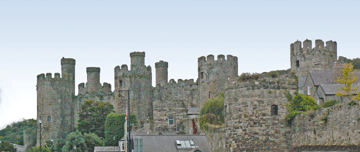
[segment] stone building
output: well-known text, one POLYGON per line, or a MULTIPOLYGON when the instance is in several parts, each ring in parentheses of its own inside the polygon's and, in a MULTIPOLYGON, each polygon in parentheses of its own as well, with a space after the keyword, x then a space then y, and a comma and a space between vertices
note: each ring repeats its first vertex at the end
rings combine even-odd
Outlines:
MULTIPOLYGON (((140 125, 135 127, 141 130, 145 123, 151 125, 151 130, 157 132, 170 132, 182 134, 197 134, 201 133, 199 122, 199 113, 201 105, 206 99, 216 96, 225 90, 224 83, 230 79, 237 77, 237 57, 228 55, 226 60, 224 55, 218 55, 217 60, 215 60, 213 55, 198 58, 198 65, 199 68, 197 82, 192 79, 185 80, 179 79, 177 82, 172 79, 168 82, 168 62, 161 61, 155 63, 156 73, 156 87, 152 86, 152 71, 151 66, 145 66, 145 52, 132 52, 130 55, 131 61, 129 70, 128 65, 116 66, 114 70, 114 82, 115 88, 113 92, 109 83, 100 84, 100 67, 90 67, 86 68, 87 76, 87 82, 78 84, 78 94, 75 96, 75 60, 68 58, 61 59, 62 71, 62 75, 56 73, 53 79, 51 73, 38 75, 37 88, 38 108, 37 119, 42 121, 42 127, 41 131, 43 144, 47 140, 52 140, 56 142, 65 139, 66 135, 74 129, 79 119, 78 115, 81 105, 84 101, 91 100, 106 102, 111 103, 117 113, 125 113, 129 96, 131 112, 136 115, 140 125)), ((37 139, 38 146, 40 134, 38 132, 37 139)))

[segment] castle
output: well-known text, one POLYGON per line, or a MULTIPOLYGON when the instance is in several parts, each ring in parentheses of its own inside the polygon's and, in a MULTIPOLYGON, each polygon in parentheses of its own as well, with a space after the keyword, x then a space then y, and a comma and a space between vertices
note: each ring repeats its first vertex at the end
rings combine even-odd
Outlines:
MULTIPOLYGON (((37 118, 43 120, 42 141, 51 140, 63 140, 67 134, 76 126, 81 103, 88 100, 93 100, 112 103, 117 113, 125 113, 126 109, 128 96, 127 91, 120 90, 129 90, 131 113, 136 114, 140 124, 137 129, 141 130, 145 124, 149 124, 152 131, 157 132, 169 132, 187 134, 201 133, 201 129, 193 130, 199 127, 199 113, 202 103, 209 98, 217 96, 221 92, 225 93, 225 126, 215 133, 206 133, 213 151, 235 151, 256 149, 261 150, 277 151, 288 150, 290 146, 299 145, 304 142, 295 139, 302 139, 302 135, 298 132, 296 120, 294 128, 287 127, 284 118, 287 112, 286 107, 287 99, 284 95, 284 91, 297 92, 305 92, 305 86, 306 76, 309 70, 330 70, 337 60, 337 43, 333 41, 327 41, 325 46, 323 40, 316 40, 314 49, 310 40, 305 40, 302 47, 300 40, 290 44, 290 72, 297 76, 297 80, 290 74, 286 74, 275 77, 267 77, 260 80, 242 82, 238 81, 238 58, 231 55, 218 55, 216 61, 213 55, 198 57, 198 78, 185 80, 168 80, 168 62, 160 61, 155 63, 156 79, 156 87, 152 86, 152 68, 144 64, 145 52, 130 52, 131 63, 130 68, 126 65, 116 66, 114 70, 114 80, 115 90, 112 91, 109 83, 100 84, 100 67, 87 67, 87 82, 78 84, 78 95, 75 95, 75 59, 61 58, 61 75, 56 72, 54 78, 50 73, 37 75, 37 103, 38 107, 37 118)), ((38 145, 40 143, 38 134, 38 145)))

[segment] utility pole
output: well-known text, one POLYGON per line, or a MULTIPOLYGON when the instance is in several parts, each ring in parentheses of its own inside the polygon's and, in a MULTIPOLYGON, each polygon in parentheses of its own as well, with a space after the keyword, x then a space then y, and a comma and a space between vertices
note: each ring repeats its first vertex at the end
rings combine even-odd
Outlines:
POLYGON ((40 131, 40 151, 42 152, 41 139, 41 122, 42 124, 41 119, 39 119, 40 131))
POLYGON ((127 122, 128 140, 127 144, 128 148, 127 147, 128 151, 129 152, 131 152, 131 138, 130 134, 131 130, 130 121, 130 94, 129 90, 119 90, 119 97, 121 97, 121 91, 127 91, 128 96, 128 100, 127 113, 127 122))

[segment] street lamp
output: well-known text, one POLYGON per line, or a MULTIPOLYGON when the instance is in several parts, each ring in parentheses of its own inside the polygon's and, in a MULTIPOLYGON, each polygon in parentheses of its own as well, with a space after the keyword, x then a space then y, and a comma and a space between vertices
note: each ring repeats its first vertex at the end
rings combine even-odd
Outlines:
POLYGON ((42 151, 41 140, 41 122, 42 124, 41 119, 39 119, 40 131, 40 151, 42 151))
POLYGON ((130 95, 129 90, 119 90, 119 97, 121 97, 121 91, 127 91, 128 97, 128 104, 127 109, 128 107, 127 114, 127 120, 128 136, 128 152, 131 152, 131 144, 130 129, 131 131, 130 126, 130 95))

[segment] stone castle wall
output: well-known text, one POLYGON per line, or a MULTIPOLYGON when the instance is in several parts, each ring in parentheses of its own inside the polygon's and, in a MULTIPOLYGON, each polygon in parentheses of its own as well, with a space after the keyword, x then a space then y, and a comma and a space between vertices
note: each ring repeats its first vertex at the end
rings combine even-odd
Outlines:
POLYGON ((292 146, 326 145, 356 145, 360 143, 360 113, 358 105, 354 106, 350 106, 345 103, 340 103, 332 107, 324 108, 313 112, 311 111, 304 114, 299 115, 293 120, 292 131, 292 146))
POLYGON ((284 94, 286 91, 295 92, 296 89, 295 80, 289 76, 280 76, 280 78, 271 79, 265 79, 257 81, 243 82, 238 82, 234 81, 227 84, 228 88, 225 92, 225 108, 226 112, 225 125, 225 144, 227 151, 283 151, 289 148, 290 141, 289 130, 286 126, 284 118, 287 112, 285 106, 288 101, 284 94), (271 110, 273 105, 277 105, 277 114, 272 114, 271 110))

